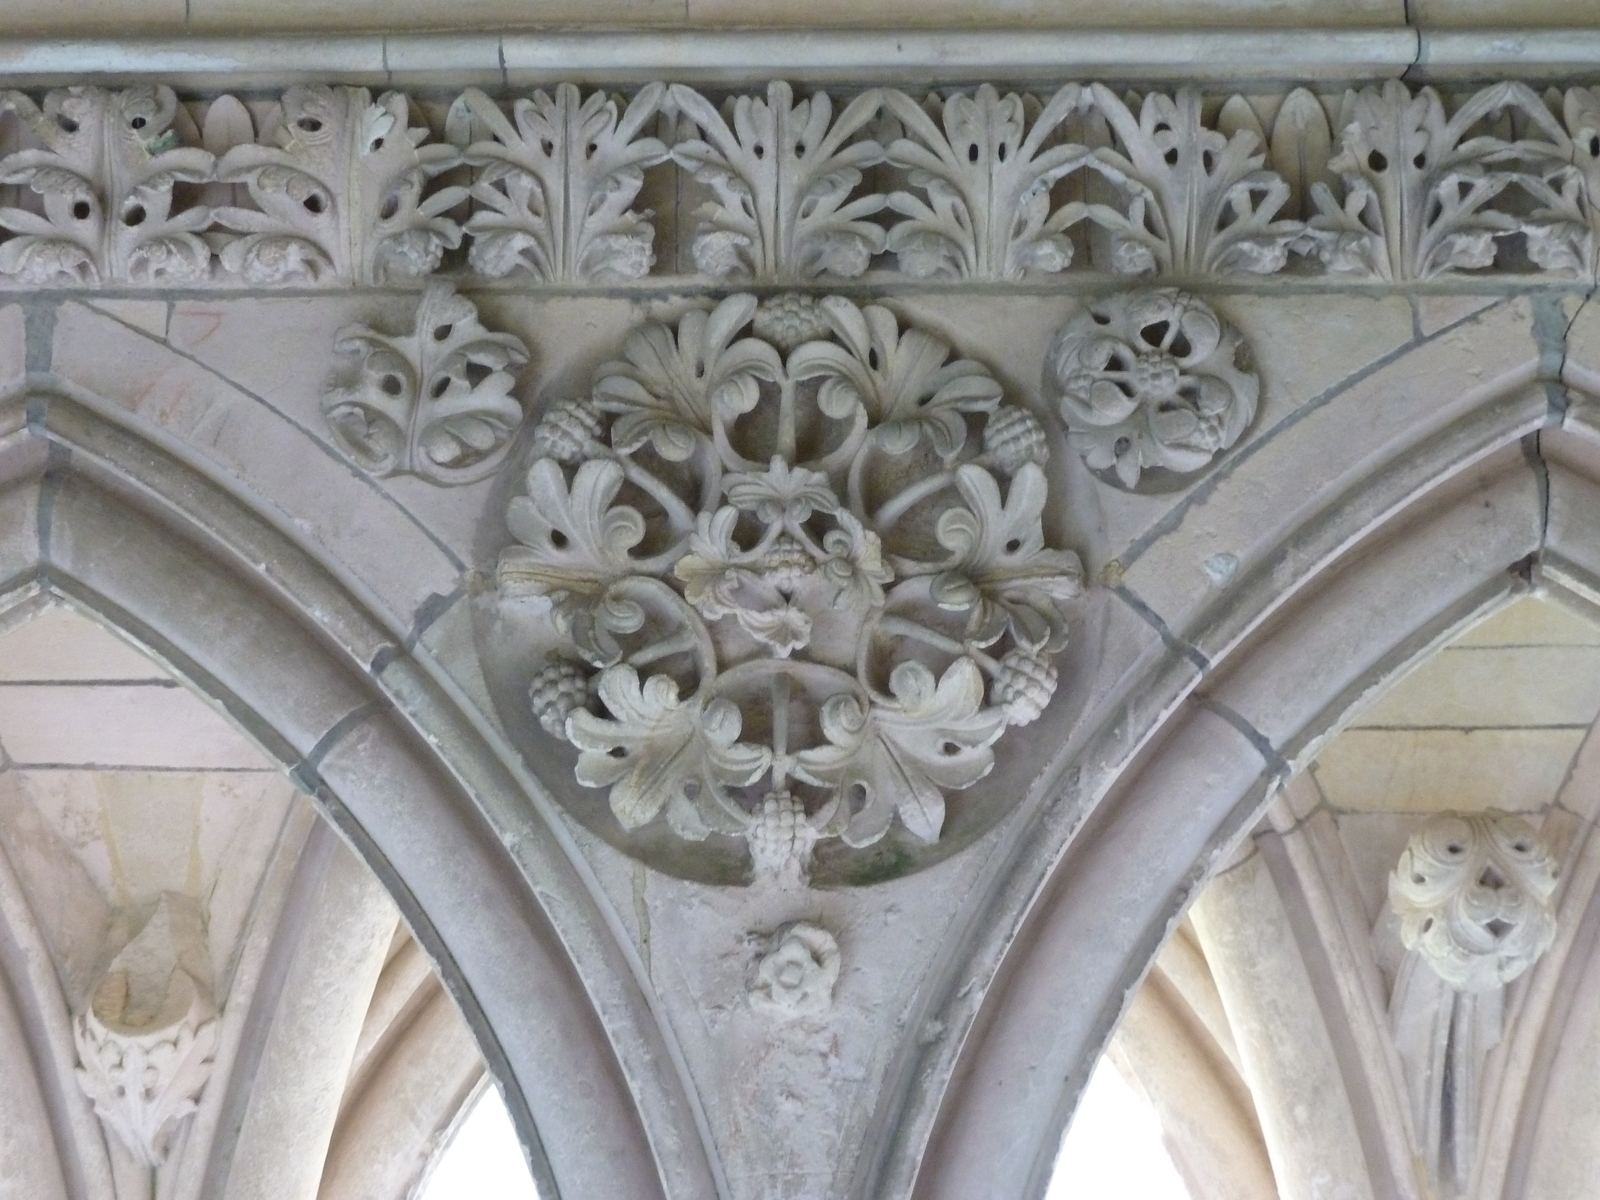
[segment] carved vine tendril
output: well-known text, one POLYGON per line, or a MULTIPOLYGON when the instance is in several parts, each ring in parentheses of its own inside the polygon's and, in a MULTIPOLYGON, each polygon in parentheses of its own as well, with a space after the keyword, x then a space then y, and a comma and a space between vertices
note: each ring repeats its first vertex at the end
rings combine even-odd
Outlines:
POLYGON ((553 405, 533 433, 537 456, 507 518, 518 544, 502 552, 499 575, 502 603, 537 602, 581 659, 553 658, 532 683, 530 697, 543 727, 578 747, 578 781, 607 789, 616 819, 633 829, 662 816, 680 837, 744 836, 760 874, 801 880, 817 840, 835 836, 856 847, 879 841, 896 819, 917 840, 939 837, 947 796, 985 776, 1004 728, 1037 719, 1057 684, 1052 658, 1067 638, 1063 606, 1081 591, 1077 556, 1047 546, 1041 524, 1046 499, 1044 430, 983 368, 880 306, 786 297, 762 310, 753 296, 737 295, 670 325, 649 323, 630 334, 620 359, 602 366, 590 398, 553 405), (827 336, 796 343, 786 353, 756 330, 803 327, 810 321, 827 336))

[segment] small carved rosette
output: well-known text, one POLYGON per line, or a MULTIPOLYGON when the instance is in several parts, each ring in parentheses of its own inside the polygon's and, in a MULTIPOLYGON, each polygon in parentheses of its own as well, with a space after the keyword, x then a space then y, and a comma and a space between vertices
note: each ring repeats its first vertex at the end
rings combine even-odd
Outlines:
POLYGON ((1461 992, 1484 992, 1516 979, 1537 961, 1553 942, 1557 926, 1552 902, 1557 874, 1554 857, 1528 824, 1515 816, 1493 810, 1482 814, 1443 814, 1429 819, 1411 838, 1389 881, 1390 903, 1400 920, 1400 936, 1407 949, 1415 950, 1445 982, 1461 992))
POLYGON ((1146 469, 1158 468, 1182 475, 1198 471, 1239 440, 1254 418, 1260 386, 1242 337, 1201 299, 1176 289, 1157 289, 1096 299, 1058 332, 1045 362, 1044 387, 1069 429, 1068 440, 1093 470, 1107 472, 1122 488, 1134 489, 1146 469))
POLYGON ((780 930, 770 940, 767 951, 756 964, 748 993, 752 1008, 758 1012, 782 1019, 822 1015, 831 1009, 834 989, 841 971, 842 960, 835 938, 825 930, 809 923, 798 922, 780 930))
POLYGON ((940 837, 947 793, 968 787, 990 771, 997 737, 1040 716, 1057 683, 1053 658, 1066 642, 1065 604, 1080 594, 1081 566, 1074 553, 1047 547, 1041 521, 1046 500, 1045 433, 1033 415, 1006 400, 991 373, 924 330, 902 328, 890 310, 842 298, 733 296, 672 326, 651 322, 628 337, 621 359, 602 366, 590 397, 553 404, 533 432, 527 494, 512 501, 507 520, 517 542, 499 560, 501 605, 536 605, 551 654, 531 684, 531 703, 544 729, 578 747, 577 778, 584 786, 608 788, 612 813, 630 831, 662 817, 679 837, 699 840, 714 832, 746 838, 758 876, 801 882, 818 839, 837 837, 857 848, 879 841, 896 821, 923 843, 940 837))

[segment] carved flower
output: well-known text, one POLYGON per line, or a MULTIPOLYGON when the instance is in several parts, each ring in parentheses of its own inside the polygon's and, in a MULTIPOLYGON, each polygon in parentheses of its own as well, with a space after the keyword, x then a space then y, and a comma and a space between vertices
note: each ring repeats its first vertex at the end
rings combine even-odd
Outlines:
POLYGON ((730 503, 741 510, 754 512, 760 520, 769 524, 786 521, 798 524, 808 520, 814 511, 833 513, 838 507, 838 501, 825 475, 802 467, 791 467, 779 456, 774 455, 767 472, 760 475, 737 473, 725 477, 723 487, 730 503))
POLYGON ((1390 902, 1399 917, 1401 938, 1407 948, 1416 950, 1440 977, 1459 991, 1486 991, 1513 980, 1530 968, 1554 941, 1556 926, 1552 899, 1556 886, 1556 864, 1550 852, 1527 823, 1510 814, 1491 810, 1481 814, 1442 814, 1429 819, 1411 838, 1388 882, 1390 902))
POLYGON ((766 748, 738 741, 742 721, 737 707, 725 699, 704 703, 698 695, 682 700, 676 682, 660 674, 641 682, 634 667, 621 663, 603 671, 598 682, 598 695, 609 717, 578 709, 569 716, 566 726, 569 739, 580 751, 575 777, 586 787, 608 787, 611 810, 626 829, 634 829, 655 818, 665 808, 679 833, 696 828, 697 809, 719 803, 730 808, 722 789, 752 783, 767 770, 772 755, 766 748))
POLYGON ((1122 487, 1133 488, 1146 468, 1157 467, 1180 473, 1197 471, 1238 440, 1254 417, 1259 387, 1257 376, 1243 366, 1243 341, 1201 300, 1171 288, 1096 301, 1059 331, 1046 364, 1046 388, 1054 392, 1072 444, 1093 470, 1111 470, 1122 487))
POLYGON ((840 528, 824 534, 823 547, 829 556, 822 564, 822 573, 835 589, 835 601, 848 607, 873 608, 884 603, 884 586, 893 580, 894 572, 883 562, 881 541, 876 533, 869 530, 852 514, 845 509, 836 513, 840 528))
POLYGON ((742 627, 779 657, 785 658, 809 644, 812 631, 811 617, 790 601, 771 608, 748 608, 738 610, 736 615, 742 627))
POLYGON ((757 964, 754 982, 749 993, 751 1005, 757 1011, 784 1018, 817 1015, 828 1011, 841 966, 841 958, 835 939, 824 930, 806 923, 796 923, 775 935, 770 948, 757 964))
POLYGON ((733 531, 738 519, 738 510, 725 505, 714 513, 698 515, 696 533, 690 538, 689 551, 674 565, 674 575, 685 584, 685 598, 706 617, 714 620, 737 610, 740 606, 736 594, 742 583, 751 577, 751 571, 734 566, 748 557, 733 540, 733 531))
POLYGON ((585 707, 589 699, 587 675, 578 664, 566 659, 551 658, 535 676, 529 690, 530 704, 542 728, 553 737, 567 741, 566 726, 567 718, 573 713, 585 707))

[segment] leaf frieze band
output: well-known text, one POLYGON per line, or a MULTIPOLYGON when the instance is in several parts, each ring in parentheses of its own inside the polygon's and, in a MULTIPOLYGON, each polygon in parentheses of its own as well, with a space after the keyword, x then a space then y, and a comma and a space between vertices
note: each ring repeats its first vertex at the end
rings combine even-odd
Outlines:
POLYGON ((1597 269, 1600 102, 1591 88, 1539 94, 1523 83, 1500 83, 1459 98, 1392 80, 1333 96, 1211 97, 1192 89, 1122 96, 1103 84, 1068 84, 1047 97, 983 86, 922 97, 874 87, 840 99, 778 83, 718 102, 683 84, 650 84, 625 97, 565 84, 504 101, 472 88, 447 106, 348 86, 293 86, 275 101, 181 101, 169 86, 57 88, 41 96, 0 92, 0 279, 26 286, 366 286, 401 283, 443 270, 466 279, 526 278, 537 284, 602 285, 659 275, 789 285, 862 277, 1001 282, 1080 271, 1163 280, 1289 273, 1405 282, 1465 271, 1557 272, 1592 279, 1597 269), (666 197, 674 209, 661 219, 646 206, 666 197))

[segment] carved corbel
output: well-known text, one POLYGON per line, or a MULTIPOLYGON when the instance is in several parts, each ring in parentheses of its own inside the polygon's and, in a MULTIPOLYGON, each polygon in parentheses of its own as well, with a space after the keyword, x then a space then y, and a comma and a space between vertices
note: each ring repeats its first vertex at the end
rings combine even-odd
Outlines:
POLYGON ((216 1010, 211 992, 209 958, 203 919, 195 899, 166 892, 151 906, 119 914, 112 922, 111 943, 122 942, 72 1025, 79 1059, 78 1082, 104 1124, 142 1165, 153 1168, 165 1163, 177 1125, 194 1111, 211 1072, 216 1039, 216 1010))
POLYGON ((1552 944, 1557 930, 1553 901, 1557 880, 1555 857, 1525 821, 1507 813, 1490 811, 1472 814, 1444 813, 1429 819, 1412 836, 1389 880, 1389 904, 1401 943, 1409 953, 1398 969, 1390 1001, 1390 1022, 1405 1077, 1420 1148, 1435 1183, 1465 1188, 1475 1163, 1484 1061, 1503 1036, 1506 986, 1527 972, 1552 944))

